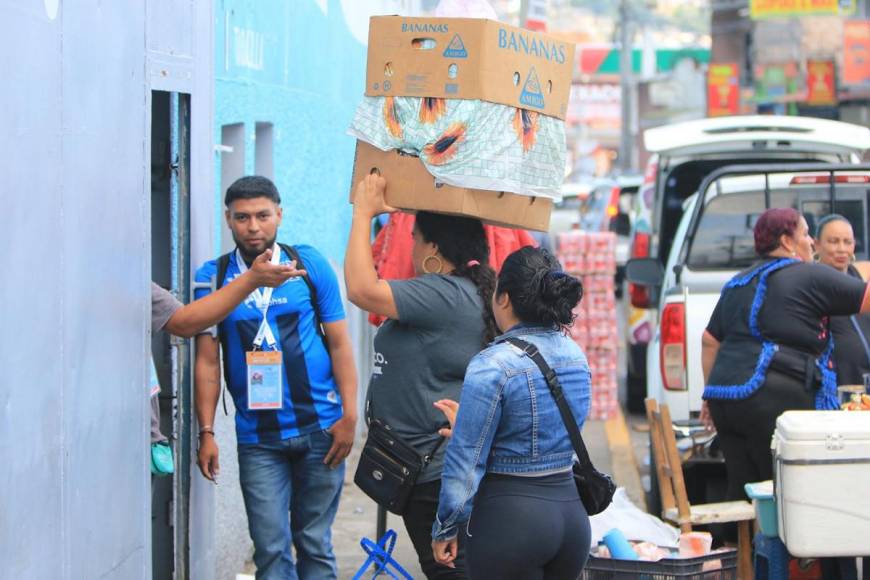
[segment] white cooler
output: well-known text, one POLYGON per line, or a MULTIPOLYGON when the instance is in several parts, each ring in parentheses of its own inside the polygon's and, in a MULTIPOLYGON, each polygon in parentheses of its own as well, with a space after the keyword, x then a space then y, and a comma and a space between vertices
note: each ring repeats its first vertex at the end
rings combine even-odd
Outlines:
POLYGON ((870 411, 788 411, 778 418, 772 443, 779 535, 793 557, 870 556, 870 411))

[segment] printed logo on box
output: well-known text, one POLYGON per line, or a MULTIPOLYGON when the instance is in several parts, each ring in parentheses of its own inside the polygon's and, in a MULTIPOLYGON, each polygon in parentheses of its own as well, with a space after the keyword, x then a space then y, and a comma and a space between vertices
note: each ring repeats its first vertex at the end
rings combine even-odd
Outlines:
POLYGON ((529 72, 527 79, 523 87, 519 100, 521 104, 540 109, 545 108, 545 102, 538 76, 534 67, 532 67, 529 72))
POLYGON ((415 23, 403 22, 401 25, 401 31, 404 33, 408 32, 417 33, 423 32, 438 33, 447 33, 449 30, 449 25, 443 23, 439 24, 425 23, 415 23))
POLYGON ((467 58, 468 55, 463 42, 458 33, 456 33, 443 53, 443 56, 449 58, 467 58))
POLYGON ((457 94, 459 91, 459 85, 455 83, 446 83, 445 86, 445 94, 457 94))
POLYGON ((505 29, 499 29, 498 36, 498 48, 511 50, 517 53, 521 53, 561 64, 566 63, 566 45, 557 43, 543 39, 537 38, 533 35, 520 32, 509 31, 505 29))

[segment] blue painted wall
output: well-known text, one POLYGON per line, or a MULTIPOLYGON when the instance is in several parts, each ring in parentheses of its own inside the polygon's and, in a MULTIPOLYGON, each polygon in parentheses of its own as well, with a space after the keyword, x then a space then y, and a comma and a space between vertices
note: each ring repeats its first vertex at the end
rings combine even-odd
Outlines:
MULTIPOLYGON (((219 0, 215 7, 215 143, 220 143, 222 125, 245 123, 245 173, 254 173, 255 125, 259 121, 273 123, 274 147, 274 179, 283 199, 284 219, 278 238, 285 242, 313 244, 334 261, 342 262, 351 213, 348 197, 355 141, 344 133, 364 90, 366 47, 350 33, 339 1, 289 0, 219 0)), ((223 192, 217 191, 220 212, 216 217, 217 232, 222 228, 223 192)), ((220 156, 216 155, 216 189, 220 189, 220 156)))

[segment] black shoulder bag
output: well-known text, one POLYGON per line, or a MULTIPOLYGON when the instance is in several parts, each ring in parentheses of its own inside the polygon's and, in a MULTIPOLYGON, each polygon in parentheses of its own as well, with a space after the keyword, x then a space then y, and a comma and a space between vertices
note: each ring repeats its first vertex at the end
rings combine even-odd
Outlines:
POLYGON ((573 478, 583 504, 589 516, 595 515, 605 510, 610 504, 617 487, 611 477, 596 470, 591 461, 572 412, 565 400, 562 388, 555 373, 534 345, 520 339, 511 337, 505 340, 520 349, 535 362, 543 375, 560 412, 561 417, 570 437, 573 447, 578 459, 572 466, 573 478))
POLYGON ((378 419, 368 420, 368 435, 361 454, 353 482, 368 496, 378 504, 398 515, 403 515, 412 490, 421 472, 429 464, 445 438, 440 436, 432 451, 422 456, 410 445, 395 434, 387 424, 378 419))

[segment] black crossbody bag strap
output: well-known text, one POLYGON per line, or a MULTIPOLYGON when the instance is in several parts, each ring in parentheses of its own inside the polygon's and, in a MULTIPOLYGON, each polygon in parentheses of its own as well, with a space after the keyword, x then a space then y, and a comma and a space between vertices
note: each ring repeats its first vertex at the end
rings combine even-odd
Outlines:
POLYGON ((565 399, 563 390, 555 372, 548 364, 535 345, 515 337, 511 337, 504 340, 518 348, 536 364, 542 373, 559 410, 563 422, 567 430, 580 465, 584 467, 592 467, 592 463, 573 414, 565 399))

